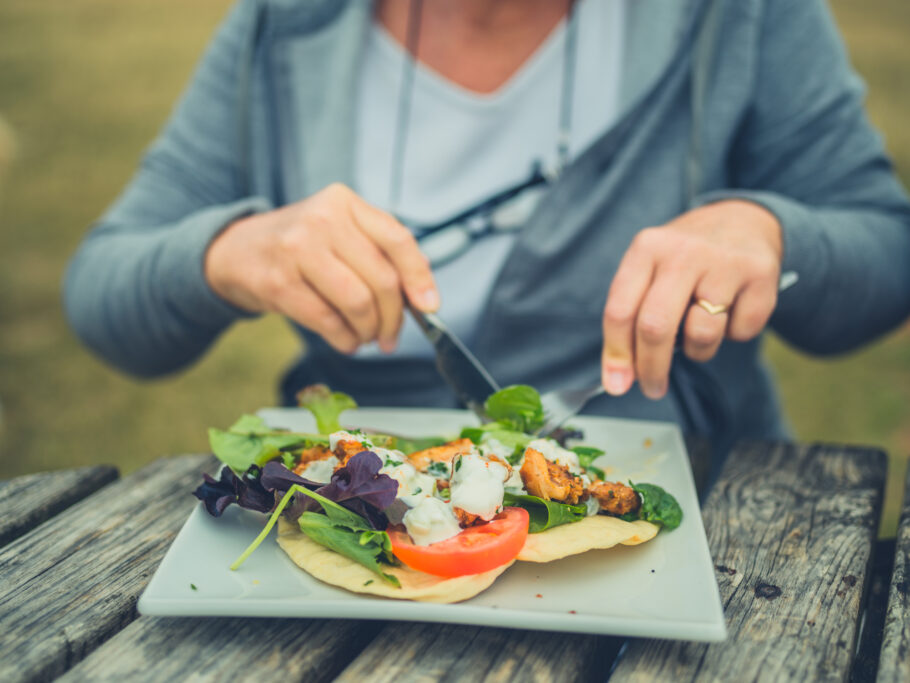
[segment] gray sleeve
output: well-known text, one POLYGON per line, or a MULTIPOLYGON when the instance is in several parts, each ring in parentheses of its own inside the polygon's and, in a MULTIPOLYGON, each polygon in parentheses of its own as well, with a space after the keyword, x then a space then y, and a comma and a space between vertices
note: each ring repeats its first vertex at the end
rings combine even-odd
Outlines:
POLYGON ((753 201, 771 211, 782 224, 784 247, 783 271, 793 271, 800 277, 796 286, 781 294, 770 324, 784 339, 805 350, 819 354, 847 351, 896 326, 910 314, 910 204, 884 151, 882 142, 865 117, 863 85, 851 68, 833 20, 823 0, 767 0, 753 98, 730 159, 736 188, 700 196, 700 204, 731 197, 753 201))
POLYGON ((243 186, 238 136, 237 84, 252 24, 251 3, 239 2, 222 25, 200 63, 189 86, 158 139, 153 143, 128 187, 86 237, 69 264, 64 281, 64 307, 70 324, 85 344, 110 363, 134 375, 151 376, 174 371, 197 358, 230 323, 247 314, 219 298, 209 287, 202 272, 205 252, 212 239, 232 221, 251 213, 270 209, 267 199, 247 196, 243 186))

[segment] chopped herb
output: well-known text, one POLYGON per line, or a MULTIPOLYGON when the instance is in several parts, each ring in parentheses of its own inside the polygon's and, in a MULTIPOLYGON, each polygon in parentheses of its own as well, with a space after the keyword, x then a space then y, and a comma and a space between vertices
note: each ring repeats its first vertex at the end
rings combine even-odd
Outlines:
POLYGON ((192 583, 190 583, 190 587, 193 591, 197 591, 198 589, 196 585, 192 583))
POLYGON ((413 491, 411 495, 416 495, 422 493, 422 489, 423 488, 419 487, 413 491))
POLYGON ((369 579, 362 585, 367 586, 373 583, 374 581, 373 579, 369 579))
POLYGON ((450 490, 450 488, 443 488, 438 491, 438 492, 441 497, 447 499, 449 499, 451 495, 450 490))
POLYGON ((426 469, 426 473, 437 478, 445 478, 449 476, 449 469, 447 464, 442 461, 433 461, 426 469))
POLYGON ((401 463, 396 460, 387 457, 384 462, 383 465, 385 467, 395 467, 400 465, 401 463))
POLYGON ((455 472, 459 471, 462 463, 462 459, 460 456, 454 463, 454 470, 455 472))

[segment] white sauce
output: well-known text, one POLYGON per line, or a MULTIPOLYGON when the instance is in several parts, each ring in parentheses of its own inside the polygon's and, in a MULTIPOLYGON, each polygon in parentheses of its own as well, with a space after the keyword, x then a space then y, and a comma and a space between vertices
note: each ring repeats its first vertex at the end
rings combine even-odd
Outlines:
POLYGON ((310 462, 302 471, 301 476, 312 481, 320 483, 328 483, 330 480, 335 468, 339 463, 338 457, 331 456, 327 458, 310 462))
POLYGON ((508 470, 501 463, 488 461, 479 455, 469 454, 455 459, 455 471, 451 481, 451 502, 453 506, 479 516, 487 522, 501 510, 505 481, 508 477, 508 470))
POLYGON ((428 497, 423 499, 415 506, 407 511, 403 517, 403 522, 414 543, 423 546, 445 540, 458 534, 462 531, 451 505, 438 498, 428 497))
POLYGON ((600 507, 599 503, 596 498, 592 495, 583 502, 586 506, 586 512, 587 516, 591 516, 596 515, 600 511, 600 507))
POLYGON ((380 469, 380 474, 385 474, 396 480, 399 484, 396 498, 401 500, 409 507, 415 507, 425 499, 432 496, 435 488, 435 481, 433 477, 420 472, 411 463, 405 463, 385 465, 380 469))
POLYGON ((332 433, 329 437, 330 450, 334 451, 340 441, 355 441, 360 443, 367 449, 372 450, 372 444, 362 433, 355 434, 343 430, 332 433))
POLYGON ((575 474, 581 474, 582 471, 577 454, 569 450, 562 448, 557 442, 547 439, 536 439, 529 443, 528 447, 538 451, 548 460, 557 464, 567 467, 569 471, 575 474))

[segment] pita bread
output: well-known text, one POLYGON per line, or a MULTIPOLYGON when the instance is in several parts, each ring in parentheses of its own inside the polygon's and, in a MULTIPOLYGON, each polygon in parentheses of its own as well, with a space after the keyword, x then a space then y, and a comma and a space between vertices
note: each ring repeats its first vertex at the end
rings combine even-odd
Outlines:
POLYGON ((539 533, 529 534, 525 544, 517 559, 523 561, 545 563, 590 550, 610 548, 618 544, 629 545, 637 545, 645 542, 657 535, 659 527, 649 522, 641 521, 628 522, 618 518, 602 515, 594 515, 577 522, 561 525, 539 533))
POLYGON ((401 588, 395 587, 364 566, 313 541, 287 520, 280 518, 278 524, 278 543, 294 563, 318 580, 350 591, 392 598, 441 603, 453 603, 468 599, 487 589, 513 562, 484 573, 451 578, 439 577, 405 567, 389 567, 386 571, 399 579, 401 588))

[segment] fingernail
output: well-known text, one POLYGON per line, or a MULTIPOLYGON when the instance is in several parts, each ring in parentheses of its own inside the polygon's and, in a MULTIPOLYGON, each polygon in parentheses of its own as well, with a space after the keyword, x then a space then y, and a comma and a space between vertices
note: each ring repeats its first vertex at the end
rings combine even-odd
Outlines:
POLYGON ((662 399, 666 392, 666 384, 647 384, 649 385, 642 384, 641 388, 646 397, 653 400, 662 399))
POLYGON ((396 339, 381 339, 377 342, 381 350, 381 351, 387 354, 394 352, 397 345, 396 339))
POLYGON ((436 311, 440 305, 440 301, 438 293, 435 289, 427 289, 418 296, 421 307, 428 312, 436 311))
POLYGON ((604 385, 607 392, 613 395, 622 395, 628 390, 629 384, 629 373, 627 370, 607 369, 604 375, 604 385))

